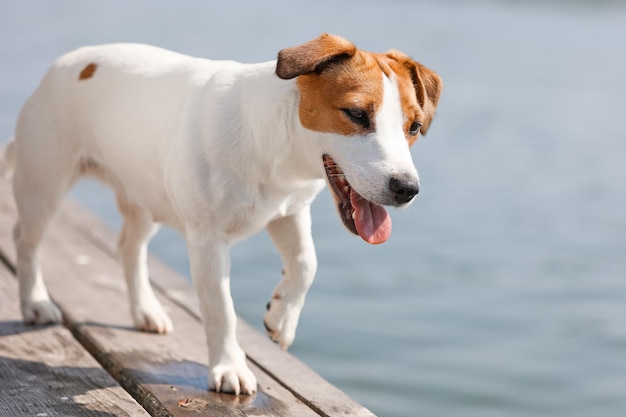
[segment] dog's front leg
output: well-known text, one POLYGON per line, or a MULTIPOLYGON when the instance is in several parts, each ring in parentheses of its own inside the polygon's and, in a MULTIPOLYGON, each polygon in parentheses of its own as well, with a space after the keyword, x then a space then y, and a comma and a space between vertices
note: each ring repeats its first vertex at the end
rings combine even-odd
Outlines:
POLYGON ((230 292, 230 268, 229 247, 224 244, 209 243, 205 241, 188 237, 188 246, 192 277, 199 298, 209 349, 209 389, 219 392, 226 392, 238 394, 253 394, 256 390, 256 380, 254 375, 247 366, 245 353, 240 347, 236 339, 236 331, 237 319, 230 292))
POLYGON ((264 318, 264 323, 269 336, 284 349, 288 348, 293 342, 301 310, 304 304, 306 294, 314 278, 317 267, 317 260, 311 232, 311 226, 310 205, 301 209, 298 213, 275 220, 268 224, 267 230, 281 255, 283 262, 283 277, 273 293, 271 302, 267 306, 268 310, 264 318))

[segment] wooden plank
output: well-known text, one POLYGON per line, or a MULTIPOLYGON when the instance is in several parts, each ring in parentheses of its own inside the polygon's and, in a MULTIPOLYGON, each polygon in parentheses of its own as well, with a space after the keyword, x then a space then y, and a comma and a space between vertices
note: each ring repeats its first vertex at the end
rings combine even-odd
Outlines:
MULTIPOLYGON (((238 323, 238 337, 240 344, 248 356, 249 360, 267 372, 283 386, 321 415, 330 417, 341 416, 374 417, 373 413, 352 399, 342 391, 331 384, 292 355, 280 349, 264 335, 260 334, 240 317, 238 323)), ((57 225, 61 229, 77 229, 94 244, 114 257, 116 237, 115 233, 96 216, 83 208, 76 202, 70 200, 65 203, 65 209, 60 214, 57 225)), ((149 259, 149 265, 152 283, 161 295, 186 310, 200 321, 200 313, 196 296, 189 281, 166 266, 152 255, 149 259)))
MULTIPOLYGON (((208 392, 207 348, 202 324, 184 309, 164 297, 162 302, 175 323, 176 332, 165 336, 139 332, 132 329, 126 293, 120 267, 115 260, 93 244, 90 240, 63 221, 56 221, 52 226, 40 250, 42 268, 51 296, 61 307, 66 322, 76 337, 107 369, 153 416, 188 416, 190 411, 201 411, 216 416, 254 415, 259 416, 319 416, 314 411, 253 363, 248 363, 259 381, 259 392, 253 396, 236 396, 208 392)), ((0 250, 11 263, 14 258, 9 237, 15 215, 12 203, 2 200, 0 208, 0 250)), ((68 208, 61 211, 61 217, 76 217, 82 209, 68 208)), ((0 185, 0 195, 6 195, 7 183, 0 185)))
POLYGON ((0 416, 14 417, 25 416, 91 416, 95 417, 116 416, 150 416, 147 412, 125 391, 118 384, 72 336, 68 330, 61 326, 34 327, 23 325, 19 311, 17 281, 9 272, 4 264, 0 263, 0 416))

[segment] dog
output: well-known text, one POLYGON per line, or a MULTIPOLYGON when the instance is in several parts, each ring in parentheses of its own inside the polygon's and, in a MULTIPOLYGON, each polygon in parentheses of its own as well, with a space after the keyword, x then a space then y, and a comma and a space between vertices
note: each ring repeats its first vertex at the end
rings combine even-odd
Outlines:
POLYGON ((230 272, 229 247, 265 228, 283 259, 283 277, 272 295, 264 320, 269 336, 284 349, 292 344, 305 296, 316 272, 317 262, 311 231, 310 204, 327 183, 345 228, 372 245, 388 240, 392 224, 385 206, 407 206, 419 191, 419 178, 409 148, 430 126, 443 86, 440 76, 396 49, 385 53, 366 52, 340 36, 323 34, 312 41, 281 50, 274 61, 257 64, 206 60, 142 44, 113 44, 80 48, 57 59, 19 114, 13 142, 8 145, 6 159, 12 165, 14 194, 19 216, 14 232, 22 314, 26 323, 61 323, 61 312, 50 299, 35 255, 43 234, 62 198, 80 176, 93 175, 113 188, 124 221, 117 248, 128 288, 133 324, 145 332, 168 333, 174 326, 150 287, 146 262, 148 241, 162 223, 177 229, 186 239, 193 283, 198 295, 209 348, 209 389, 219 392, 253 395, 258 384, 236 339, 236 316, 229 288, 230 272))

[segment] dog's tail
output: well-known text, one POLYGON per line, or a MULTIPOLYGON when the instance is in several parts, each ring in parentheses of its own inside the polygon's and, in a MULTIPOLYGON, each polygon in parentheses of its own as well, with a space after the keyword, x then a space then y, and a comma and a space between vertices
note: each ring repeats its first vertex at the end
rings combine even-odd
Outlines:
POLYGON ((12 174, 14 168, 15 160, 15 143, 13 137, 7 145, 4 150, 2 159, 0 159, 0 178, 9 178, 12 174))

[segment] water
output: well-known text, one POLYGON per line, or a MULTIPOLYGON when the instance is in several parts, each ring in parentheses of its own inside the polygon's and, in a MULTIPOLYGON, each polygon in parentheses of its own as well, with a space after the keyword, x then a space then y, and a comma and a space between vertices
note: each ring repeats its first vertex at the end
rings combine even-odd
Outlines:
MULTIPOLYGON (((320 267, 306 304, 292 353, 380 416, 622 416, 626 410, 626 131, 624 95, 626 91, 626 6, 625 2, 382 1, 244 2, 207 2, 6 2, 0 8, 0 132, 9 137, 20 105, 37 84, 52 59, 79 45, 117 41, 146 42, 192 54, 254 62, 272 59, 280 48, 303 42, 325 31, 344 35, 369 50, 401 49, 439 72, 447 85, 429 135, 414 146, 413 153, 422 178, 422 192, 412 208, 393 211, 394 231, 388 244, 372 248, 344 231, 326 191, 313 205, 314 230, 320 267)), ((265 304, 280 275, 280 260, 263 233, 237 246, 233 252, 233 291, 239 314, 260 329, 265 304)), ((111 194, 92 183, 82 183, 73 194, 115 226, 119 224, 111 194)), ((151 250, 179 271, 189 274, 183 242, 167 229, 156 238, 151 250)))

